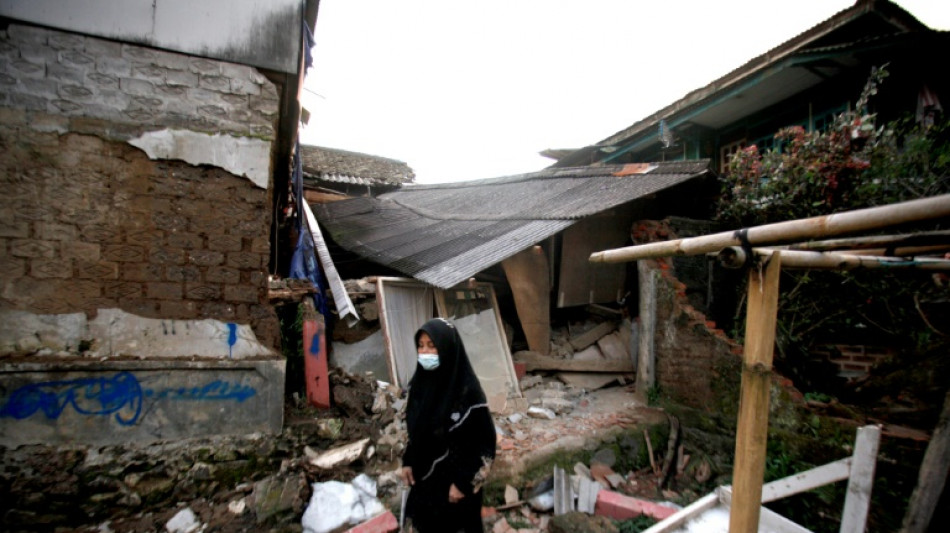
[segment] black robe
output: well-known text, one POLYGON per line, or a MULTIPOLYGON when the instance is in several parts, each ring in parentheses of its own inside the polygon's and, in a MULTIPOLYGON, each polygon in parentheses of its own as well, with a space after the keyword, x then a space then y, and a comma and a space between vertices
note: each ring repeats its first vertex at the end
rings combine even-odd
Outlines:
POLYGON ((422 332, 427 332, 438 352, 440 363, 435 370, 425 370, 419 364, 410 383, 407 410, 408 443, 403 456, 403 466, 412 467, 415 483, 411 488, 407 502, 406 515, 419 533, 440 532, 481 532, 482 485, 494 459, 496 441, 494 424, 485 395, 467 357, 461 338, 453 324, 443 319, 432 319, 422 326, 415 336, 416 344, 422 332), (457 503, 450 503, 448 497, 452 483, 466 496, 457 503))

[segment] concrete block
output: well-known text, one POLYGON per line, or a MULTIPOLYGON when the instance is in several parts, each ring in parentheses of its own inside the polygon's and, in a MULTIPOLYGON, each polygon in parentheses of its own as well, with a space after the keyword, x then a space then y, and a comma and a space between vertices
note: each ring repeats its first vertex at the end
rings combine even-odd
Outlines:
POLYGON ((34 357, 28 362, 5 362, 0 368, 0 444, 9 448, 30 444, 60 445, 69 444, 113 445, 200 437, 216 435, 277 434, 282 430, 285 359, 276 357, 271 359, 194 361, 186 360, 92 360, 88 358, 44 363, 34 357))
POLYGON ((646 515, 660 521, 675 513, 677 509, 660 505, 649 501, 624 495, 613 491, 601 490, 597 495, 596 503, 594 511, 596 515, 604 516, 616 520, 626 520, 642 515, 646 515))

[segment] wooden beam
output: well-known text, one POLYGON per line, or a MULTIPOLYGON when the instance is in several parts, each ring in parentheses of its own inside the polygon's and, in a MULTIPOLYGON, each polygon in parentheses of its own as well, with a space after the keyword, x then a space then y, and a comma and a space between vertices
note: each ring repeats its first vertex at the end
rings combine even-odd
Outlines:
POLYGON ((854 450, 846 498, 842 514, 842 520, 840 528, 840 533, 864 533, 869 509, 881 432, 881 428, 877 426, 866 426, 858 429, 854 450))
POLYGON ((636 368, 637 372, 635 392, 641 401, 646 401, 648 392, 655 384, 655 332, 657 305, 656 297, 657 289, 657 274, 654 262, 650 261, 639 261, 637 265, 639 292, 639 329, 636 368))
POLYGON ((542 355, 529 351, 515 352, 512 357, 515 362, 524 363, 527 371, 538 371, 592 372, 605 373, 635 373, 635 368, 630 360, 606 360, 598 361, 561 359, 542 355))
POLYGON ((502 264, 506 277, 511 288, 518 316, 530 350, 546 355, 550 353, 550 276, 547 258, 542 248, 536 245, 504 260, 502 264))
POLYGON ((919 470, 918 483, 912 493, 903 522, 901 533, 923 533, 927 531, 941 495, 945 488, 948 470, 950 470, 950 390, 945 397, 942 411, 934 430, 933 435, 926 451, 919 470))
POLYGON ((751 269, 749 276, 746 327, 733 480, 733 504, 731 508, 729 533, 756 533, 758 529, 766 454, 769 402, 781 263, 781 252, 775 252, 769 257, 763 257, 767 262, 751 269))
POLYGON ((696 255, 717 251, 730 246, 740 246, 746 243, 756 246, 827 237, 877 229, 913 222, 936 219, 950 216, 950 194, 928 198, 804 219, 786 221, 708 235, 646 244, 597 252, 588 257, 591 262, 627 262, 642 259, 670 256, 696 255))

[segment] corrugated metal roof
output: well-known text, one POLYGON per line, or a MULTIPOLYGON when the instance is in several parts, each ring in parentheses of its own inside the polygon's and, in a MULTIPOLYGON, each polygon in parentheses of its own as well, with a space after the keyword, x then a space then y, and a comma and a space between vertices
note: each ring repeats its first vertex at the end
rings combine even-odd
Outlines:
POLYGON ((408 185, 375 198, 357 198, 315 206, 315 215, 337 244, 361 257, 393 268, 407 275, 442 288, 448 288, 570 226, 577 220, 644 197, 707 174, 709 160, 657 163, 635 168, 618 165, 597 167, 553 168, 534 173, 491 179, 436 185, 408 185))

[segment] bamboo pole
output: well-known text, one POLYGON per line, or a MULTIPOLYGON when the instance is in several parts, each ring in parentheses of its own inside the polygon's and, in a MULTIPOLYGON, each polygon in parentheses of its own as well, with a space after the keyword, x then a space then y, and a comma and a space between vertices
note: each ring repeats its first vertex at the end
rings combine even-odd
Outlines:
MULTIPOLYGON (((858 249, 865 250, 869 249, 917 246, 944 245, 950 244, 950 231, 940 230, 898 235, 888 235, 868 236, 817 241, 810 241, 789 245, 787 249, 798 250, 804 250, 821 251, 847 249, 858 249)), ((863 250, 862 254, 868 255, 863 250)))
POLYGON ((681 255, 694 255, 717 251, 730 246, 740 246, 746 242, 751 245, 764 245, 799 240, 820 238, 882 228, 912 222, 937 219, 950 216, 950 194, 928 198, 804 219, 787 221, 709 235, 652 243, 592 253, 589 260, 593 262, 626 262, 642 259, 681 255))
MULTIPOLYGON (((908 269, 945 271, 950 270, 950 260, 930 258, 918 258, 906 259, 894 257, 883 257, 858 255, 836 252, 823 252, 788 250, 782 250, 782 268, 791 269, 853 270, 858 268, 871 269, 908 269)), ((740 247, 729 247, 719 251, 718 258, 721 265, 726 268, 737 269, 743 266, 746 260, 746 252, 740 247)), ((762 248, 754 248, 753 252, 755 256, 772 253, 776 249, 762 248)))
POLYGON ((782 252, 777 252, 761 257, 766 263, 750 270, 749 276, 746 327, 733 479, 733 495, 730 517, 729 533, 756 533, 758 529, 766 454, 770 391, 782 252))

